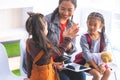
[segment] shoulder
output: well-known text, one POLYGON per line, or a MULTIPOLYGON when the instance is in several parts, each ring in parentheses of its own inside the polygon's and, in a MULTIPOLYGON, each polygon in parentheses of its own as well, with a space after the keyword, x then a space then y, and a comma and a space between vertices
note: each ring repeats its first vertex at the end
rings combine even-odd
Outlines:
POLYGON ((85 34, 87 34, 89 33, 86 33, 82 34, 81 35, 80 41, 83 42, 87 42, 87 39, 85 34))
POLYGON ((89 35, 88 33, 83 33, 82 35, 81 33, 81 38, 86 39, 86 35, 90 36, 89 35))
POLYGON ((51 20, 52 13, 45 15, 45 17, 44 17, 47 22, 50 22, 51 20))

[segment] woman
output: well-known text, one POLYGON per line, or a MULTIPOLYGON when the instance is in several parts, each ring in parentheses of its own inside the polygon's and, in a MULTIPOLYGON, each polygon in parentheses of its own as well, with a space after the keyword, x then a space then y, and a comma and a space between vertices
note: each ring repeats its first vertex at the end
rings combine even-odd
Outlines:
MULTIPOLYGON (((72 19, 73 19, 73 15, 75 10, 77 6, 77 1, 75 0, 59 0, 59 4, 57 8, 55 9, 53 13, 46 15, 45 18, 48 24, 48 34, 47 36, 52 43, 53 44, 56 46, 57 46, 63 42, 63 34, 65 29, 69 29, 74 23, 72 19)), ((85 73, 83 72, 75 73, 77 72, 72 72, 68 70, 62 70, 60 69, 63 67, 58 67, 60 70, 58 71, 59 73, 60 79, 63 80, 85 80, 86 78, 85 73)), ((71 54, 75 52, 76 51, 75 42, 75 38, 71 40, 73 41, 70 43, 69 44, 67 47, 66 53, 69 54, 71 54)), ((55 59, 56 57, 54 56, 53 58, 55 59)))

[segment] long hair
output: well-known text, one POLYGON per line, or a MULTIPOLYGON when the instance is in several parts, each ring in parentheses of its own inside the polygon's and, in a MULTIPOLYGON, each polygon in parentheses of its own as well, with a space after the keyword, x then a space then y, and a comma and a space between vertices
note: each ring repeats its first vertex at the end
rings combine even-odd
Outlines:
POLYGON ((93 12, 89 14, 87 20, 87 21, 92 18, 99 18, 101 22, 103 25, 103 27, 101 31, 102 40, 103 48, 103 50, 106 45, 105 44, 105 36, 104 38, 105 30, 105 23, 104 18, 102 14, 97 12, 93 12))
POLYGON ((46 22, 43 15, 39 13, 32 13, 30 12, 28 13, 29 17, 26 22, 26 29, 30 36, 31 35, 32 36, 32 40, 33 40, 36 46, 42 48, 45 52, 46 53, 48 48, 47 47, 47 43, 49 42, 45 34, 44 35, 44 31, 46 24, 46 22))
MULTIPOLYGON (((51 20, 52 23, 54 21, 56 13, 57 14, 59 14, 59 7, 58 7, 53 11, 52 15, 51 20)), ((64 1, 71 1, 71 2, 74 6, 76 9, 77 5, 77 0, 59 0, 59 5, 64 1)), ((73 16, 71 16, 71 22, 73 20, 73 16)))

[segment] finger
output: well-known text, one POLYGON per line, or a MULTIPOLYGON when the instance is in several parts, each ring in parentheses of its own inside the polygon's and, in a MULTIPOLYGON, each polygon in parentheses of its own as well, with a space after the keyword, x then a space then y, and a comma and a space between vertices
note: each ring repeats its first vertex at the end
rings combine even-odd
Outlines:
POLYGON ((78 28, 78 24, 73 24, 71 28, 73 30, 77 28, 78 28))

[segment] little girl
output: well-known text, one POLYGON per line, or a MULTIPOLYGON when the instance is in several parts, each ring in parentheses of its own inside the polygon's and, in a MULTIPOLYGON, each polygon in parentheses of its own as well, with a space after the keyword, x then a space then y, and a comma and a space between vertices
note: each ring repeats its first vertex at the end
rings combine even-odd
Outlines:
POLYGON ((29 15, 29 17, 26 22, 26 29, 29 35, 29 38, 27 39, 26 46, 27 58, 26 63, 27 61, 27 76, 28 78, 23 79, 26 80, 30 80, 28 79, 33 80, 57 80, 60 78, 57 75, 55 68, 57 68, 54 65, 53 60, 51 56, 56 55, 56 56, 60 56, 64 53, 67 48, 67 47, 73 38, 77 36, 77 32, 79 31, 78 24, 74 24, 70 29, 66 31, 66 30, 64 31, 63 36, 64 36, 63 43, 61 44, 57 47, 53 46, 49 41, 46 36, 48 32, 47 28, 47 24, 45 20, 43 15, 39 13, 28 13, 29 15))
POLYGON ((88 62, 91 67, 91 70, 87 71, 92 75, 93 75, 93 76, 92 80, 108 80, 109 76, 110 76, 111 70, 109 67, 103 66, 102 65, 98 66, 94 61, 92 57, 94 53, 95 54, 99 54, 105 51, 109 51, 108 48, 109 41, 108 40, 107 36, 105 34, 105 24, 104 20, 103 15, 97 12, 94 12, 90 13, 87 19, 87 23, 88 33, 86 33, 90 38, 92 43, 91 44, 90 46, 85 35, 82 35, 80 41, 81 49, 82 47, 83 56, 86 61, 87 62, 88 62), (101 76, 102 73, 102 78, 101 76))

